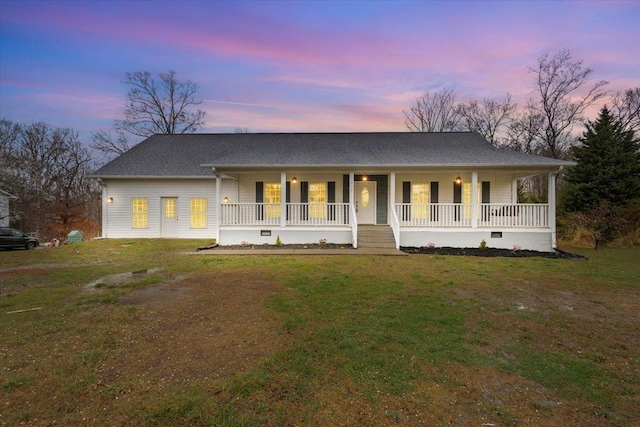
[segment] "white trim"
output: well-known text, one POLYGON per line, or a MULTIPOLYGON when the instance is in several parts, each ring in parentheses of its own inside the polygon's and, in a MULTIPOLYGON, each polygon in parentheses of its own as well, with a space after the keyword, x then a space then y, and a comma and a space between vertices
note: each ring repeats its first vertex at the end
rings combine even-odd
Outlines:
POLYGON ((472 171, 471 194, 471 226, 473 229, 478 228, 478 212, 477 201, 478 193, 477 189, 478 179, 478 175, 477 171, 472 171))
POLYGON ((221 212, 221 188, 222 182, 221 184, 222 179, 218 174, 216 177, 216 188, 215 193, 216 207, 214 231, 216 243, 220 243, 220 234, 221 212))
POLYGON ((280 185, 281 185, 280 193, 281 203, 280 201, 281 207, 280 224, 281 228, 286 226, 286 213, 287 209, 286 202, 286 183, 287 181, 286 172, 281 172, 281 181, 280 185))
POLYGON ((109 211, 108 194, 108 190, 107 186, 103 185, 102 188, 102 232, 101 234, 103 238, 108 238, 108 225, 109 211))
POLYGON ((549 227, 551 230, 551 235, 552 245, 554 249, 557 248, 556 218, 556 172, 548 174, 548 202, 549 210, 548 215, 549 227))

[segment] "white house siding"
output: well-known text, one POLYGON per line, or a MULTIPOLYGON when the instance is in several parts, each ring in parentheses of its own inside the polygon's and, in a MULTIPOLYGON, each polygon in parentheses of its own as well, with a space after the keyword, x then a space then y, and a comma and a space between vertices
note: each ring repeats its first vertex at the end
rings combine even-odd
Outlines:
POLYGON ((221 204, 224 200, 224 197, 227 197, 229 203, 239 203, 239 196, 238 181, 234 179, 223 179, 221 185, 221 204))
MULTIPOLYGON (((403 199, 403 182, 422 183, 439 182, 438 193, 440 203, 453 203, 453 195, 454 181, 457 176, 461 177, 463 182, 471 182, 472 178, 471 173, 464 173, 397 173, 396 178, 395 199, 396 203, 401 203, 403 199)), ((478 183, 485 181, 490 181, 490 197, 491 203, 512 203, 512 183, 513 177, 511 173, 489 172, 478 172, 478 183)))
POLYGON ((483 239, 490 248, 512 249, 516 245, 528 250, 534 250, 544 252, 553 252, 551 232, 547 229, 518 229, 500 230, 501 237, 495 234, 496 230, 482 229, 454 229, 448 228, 427 230, 419 228, 408 227, 400 229, 401 245, 407 247, 421 247, 432 243, 437 247, 456 247, 460 248, 469 247, 478 248, 483 239), (491 236, 494 231, 494 237, 491 236))
POLYGON ((325 239, 328 243, 352 245, 352 233, 350 229, 340 228, 324 228, 320 227, 316 228, 306 227, 281 227, 277 226, 273 227, 266 226, 259 229, 255 228, 244 228, 240 227, 236 228, 229 227, 221 228, 220 233, 220 244, 227 245, 241 244, 248 241, 251 245, 271 244, 275 244, 278 236, 282 244, 317 244, 321 239, 325 239), (266 231, 270 232, 269 236, 261 235, 266 231))
MULTIPOLYGON (((343 201, 343 173, 309 173, 301 172, 299 173, 287 173, 287 181, 289 181, 295 176, 297 180, 297 184, 291 184, 291 203, 300 203, 300 182, 335 182, 336 185, 335 190, 336 203, 348 203, 348 200, 343 201)), ((238 179, 239 191, 239 203, 255 203, 256 182, 273 183, 281 183, 281 178, 279 173, 264 173, 260 174, 240 174, 238 179)))
POLYGON ((161 237, 161 198, 168 197, 176 197, 178 202, 179 238, 215 238, 216 201, 215 192, 215 180, 209 179, 187 179, 159 180, 132 179, 130 180, 102 180, 105 187, 103 194, 104 199, 114 198, 112 203, 106 203, 106 230, 103 230, 103 236, 110 238, 156 238, 161 237), (190 228, 190 198, 207 198, 207 221, 206 228, 190 228), (148 198, 148 228, 132 228, 132 202, 133 198, 148 198))
POLYGON ((4 194, 3 195, 0 191, 0 226, 4 227, 8 227, 9 225, 9 197, 4 194))

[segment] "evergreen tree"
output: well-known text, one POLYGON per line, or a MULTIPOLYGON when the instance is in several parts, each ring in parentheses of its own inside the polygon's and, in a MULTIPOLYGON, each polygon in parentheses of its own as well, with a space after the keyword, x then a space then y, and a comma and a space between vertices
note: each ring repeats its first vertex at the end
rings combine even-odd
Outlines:
POLYGON ((599 116, 595 122, 589 121, 586 126, 586 130, 580 139, 581 145, 572 148, 572 154, 578 165, 569 169, 565 175, 567 184, 566 191, 563 198, 563 207, 566 212, 587 211, 605 204, 611 207, 626 206, 631 200, 640 198, 640 144, 632 131, 625 130, 618 120, 610 114, 606 106, 600 112, 599 116))

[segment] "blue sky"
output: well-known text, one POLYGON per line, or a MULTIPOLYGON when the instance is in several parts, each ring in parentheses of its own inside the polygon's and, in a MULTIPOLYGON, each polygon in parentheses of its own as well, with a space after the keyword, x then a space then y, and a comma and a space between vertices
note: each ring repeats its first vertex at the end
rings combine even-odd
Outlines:
POLYGON ((522 106, 534 88, 533 75, 527 71, 541 54, 565 48, 594 71, 594 79, 608 80, 611 92, 640 86, 640 1, 423 1, 402 2, 314 1, 259 2, 155 1, 0 1, 0 117, 23 123, 41 120, 60 127, 72 127, 88 140, 91 131, 110 128, 113 120, 122 117, 127 87, 120 82, 126 72, 140 71, 163 72, 174 69, 179 78, 197 82, 207 117, 205 132, 228 132, 243 126, 255 132, 356 131, 405 131, 402 112, 424 91, 455 87, 460 100, 502 96, 509 91, 522 106))

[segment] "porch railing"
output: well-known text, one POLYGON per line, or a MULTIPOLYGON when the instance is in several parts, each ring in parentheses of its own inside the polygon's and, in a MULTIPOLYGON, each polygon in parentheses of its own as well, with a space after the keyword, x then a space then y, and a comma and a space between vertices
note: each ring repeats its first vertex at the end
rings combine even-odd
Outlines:
POLYGON ((403 203, 401 204, 396 204, 396 212, 400 226, 439 227, 471 227, 471 205, 447 203, 429 204, 417 204, 403 203))
POLYGON ((287 212, 286 225, 313 226, 340 226, 349 224, 349 204, 345 203, 290 203, 286 205, 287 212))
MULTIPOLYGON (((400 226, 433 227, 472 227, 472 204, 452 204, 448 203, 428 204, 404 204, 396 204, 396 212, 400 226)), ((544 228, 549 227, 549 204, 479 204, 478 209, 478 227, 527 228, 544 228)))
MULTIPOLYGON (((413 204, 403 203, 395 205, 395 219, 392 215, 392 229, 397 219, 397 226, 402 227, 410 226, 419 227, 472 227, 472 204, 439 203, 435 204, 413 204)), ((526 228, 549 228, 549 204, 491 204, 478 204, 477 227, 526 228)), ((287 203, 285 213, 285 225, 290 226, 346 226, 355 225, 355 216, 347 203, 287 203)), ((221 205, 221 226, 279 226, 282 222, 282 204, 258 203, 230 203, 221 205)))
POLYGON ((544 228, 549 227, 549 204, 479 204, 478 227, 501 227, 516 228, 520 227, 527 228, 544 228))
MULTIPOLYGON (((349 205, 342 203, 287 203, 285 213, 285 224, 293 226, 345 226, 349 224, 349 205)), ((277 226, 281 225, 282 205, 278 203, 226 203, 221 206, 221 226, 277 226)))

